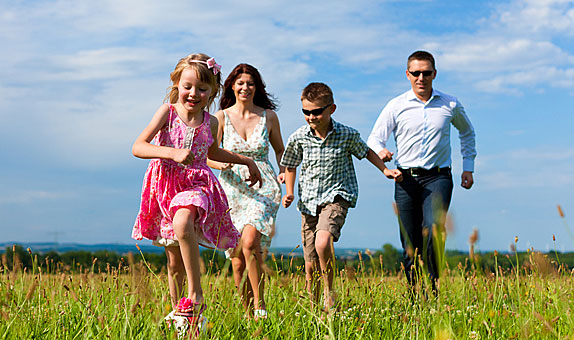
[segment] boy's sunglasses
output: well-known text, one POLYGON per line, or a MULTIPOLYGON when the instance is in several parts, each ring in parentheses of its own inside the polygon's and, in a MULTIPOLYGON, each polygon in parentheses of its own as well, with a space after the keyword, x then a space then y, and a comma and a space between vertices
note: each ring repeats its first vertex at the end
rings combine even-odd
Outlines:
POLYGON ((434 71, 435 70, 428 70, 424 71, 408 71, 413 77, 417 77, 418 78, 422 72, 423 77, 428 77, 432 75, 434 71))
POLYGON ((317 116, 322 114, 325 109, 332 105, 333 104, 329 104, 321 108, 310 110, 302 109, 303 114, 307 116, 312 115, 317 116))

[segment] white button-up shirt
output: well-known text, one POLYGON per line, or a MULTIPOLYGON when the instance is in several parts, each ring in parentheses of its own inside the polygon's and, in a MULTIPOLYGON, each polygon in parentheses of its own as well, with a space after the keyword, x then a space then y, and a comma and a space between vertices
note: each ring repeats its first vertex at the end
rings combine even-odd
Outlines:
POLYGON ((396 166, 402 168, 421 168, 430 169, 434 167, 447 167, 451 165, 450 128, 451 123, 459 132, 463 161, 463 171, 474 171, 474 158, 476 157, 475 134, 473 127, 462 106, 456 98, 433 89, 430 99, 425 103, 418 99, 412 90, 406 92, 391 100, 385 107, 378 118, 368 139, 367 143, 377 154, 384 148, 391 133, 393 133, 397 149, 395 156, 396 166))

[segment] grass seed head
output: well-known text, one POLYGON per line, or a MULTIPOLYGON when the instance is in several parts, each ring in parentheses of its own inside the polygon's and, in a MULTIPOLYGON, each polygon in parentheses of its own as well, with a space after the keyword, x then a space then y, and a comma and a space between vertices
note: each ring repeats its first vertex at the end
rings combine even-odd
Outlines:
POLYGON ((32 298, 36 288, 38 284, 39 283, 35 280, 34 280, 27 293, 25 299, 27 301, 31 300, 31 298, 32 298))
POLYGON ((472 233, 471 234, 469 238, 469 242, 472 246, 473 245, 478 241, 479 237, 478 229, 476 228, 474 228, 472 233))
POLYGON ((562 209, 561 205, 557 205, 558 212, 560 217, 563 218, 565 217, 564 213, 562 209))

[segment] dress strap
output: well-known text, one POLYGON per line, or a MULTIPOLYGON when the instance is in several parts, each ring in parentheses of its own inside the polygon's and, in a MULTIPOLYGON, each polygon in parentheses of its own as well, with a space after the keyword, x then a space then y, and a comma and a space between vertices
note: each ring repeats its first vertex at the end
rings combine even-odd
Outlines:
POLYGON ((173 115, 175 110, 174 106, 170 103, 167 103, 169 108, 168 123, 168 131, 171 131, 173 122, 173 115))

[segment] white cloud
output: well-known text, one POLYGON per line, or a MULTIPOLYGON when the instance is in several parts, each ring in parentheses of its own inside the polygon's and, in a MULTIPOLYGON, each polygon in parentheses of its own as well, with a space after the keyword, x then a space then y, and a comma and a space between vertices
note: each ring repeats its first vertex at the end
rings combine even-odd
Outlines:
POLYGON ((0 197, 0 205, 15 204, 39 204, 43 200, 49 200, 68 199, 74 195, 72 193, 60 192, 53 192, 37 190, 21 190, 23 191, 11 192, 0 197))
POLYGON ((493 16, 497 20, 499 25, 506 28, 511 31, 526 35, 539 34, 545 35, 546 34, 557 33, 569 35, 574 35, 574 3, 570 0, 516 0, 508 4, 503 4, 499 5, 500 11, 493 16))
POLYGON ((525 88, 536 88, 548 86, 567 89, 574 87, 574 55, 566 43, 560 44, 556 38, 574 35, 574 5, 573 1, 557 0, 540 1, 536 0, 516 0, 509 3, 499 4, 491 17, 481 20, 476 32, 460 34, 455 33, 430 40, 424 47, 436 52, 439 68, 454 72, 460 80, 473 83, 477 89, 483 92, 504 93, 519 95, 524 93, 525 88))
POLYGON ((422 46, 436 53, 440 70, 454 74, 461 84, 472 83, 475 89, 484 92, 502 92, 520 94, 529 89, 543 89, 548 85, 561 88, 572 87, 574 76, 574 56, 552 41, 552 34, 563 33, 569 26, 563 23, 550 30, 538 31, 536 37, 520 32, 517 25, 535 9, 548 14, 558 22, 570 18, 572 6, 566 2, 544 2, 545 11, 535 2, 516 1, 498 6, 498 12, 482 21, 475 32, 434 34, 407 29, 383 10, 385 2, 341 2, 326 7, 324 3, 297 1, 288 5, 271 2, 251 2, 238 4, 230 1, 216 4, 180 2, 124 1, 74 2, 61 0, 23 5, 0 5, 0 43, 12 48, 0 56, 2 84, 0 94, 0 122, 13 125, 24 124, 13 112, 19 112, 28 87, 32 84, 35 99, 25 104, 38 129, 19 129, 20 137, 25 141, 43 137, 51 142, 40 147, 55 153, 54 158, 90 166, 99 163, 113 163, 125 157, 133 140, 160 104, 168 84, 168 76, 178 58, 192 51, 205 51, 217 58, 227 74, 236 63, 247 62, 257 66, 263 75, 269 89, 281 102, 280 117, 285 137, 303 122, 299 114, 299 93, 308 81, 341 78, 352 72, 357 77, 346 87, 338 85, 336 96, 340 108, 356 116, 342 119, 366 131, 392 92, 401 93, 409 84, 386 80, 376 84, 372 81, 362 83, 359 75, 370 77, 386 72, 389 67, 403 69, 405 58, 414 46, 422 46))

